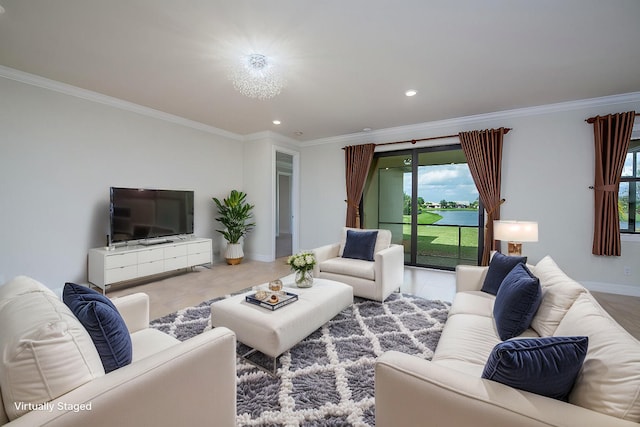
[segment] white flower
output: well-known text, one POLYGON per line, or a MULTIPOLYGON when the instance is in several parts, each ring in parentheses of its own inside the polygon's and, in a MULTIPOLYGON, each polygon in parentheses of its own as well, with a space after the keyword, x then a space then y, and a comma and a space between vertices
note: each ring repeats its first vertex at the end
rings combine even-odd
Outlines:
POLYGON ((307 254, 305 257, 305 262, 309 265, 313 265, 314 261, 314 259, 312 255, 311 254, 307 254))

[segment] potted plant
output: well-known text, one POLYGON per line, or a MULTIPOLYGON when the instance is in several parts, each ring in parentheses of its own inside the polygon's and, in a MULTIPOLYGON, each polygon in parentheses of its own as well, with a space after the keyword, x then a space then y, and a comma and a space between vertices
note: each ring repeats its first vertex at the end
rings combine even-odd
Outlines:
POLYGON ((247 196, 243 191, 232 190, 227 198, 224 198, 222 202, 217 198, 213 197, 213 200, 217 206, 219 215, 216 219, 226 228, 215 230, 221 233, 227 242, 225 257, 228 264, 233 265, 239 264, 242 260, 244 255, 240 239, 243 237, 255 227, 255 223, 249 221, 253 218, 252 209, 255 207, 245 201, 247 196))

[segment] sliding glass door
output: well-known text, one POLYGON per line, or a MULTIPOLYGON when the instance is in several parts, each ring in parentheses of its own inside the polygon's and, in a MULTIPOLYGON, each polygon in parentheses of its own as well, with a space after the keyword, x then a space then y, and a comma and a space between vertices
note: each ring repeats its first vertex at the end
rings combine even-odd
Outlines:
POLYGON ((454 269, 457 264, 477 265, 482 236, 483 210, 479 203, 478 194, 468 169, 465 157, 459 145, 383 153, 376 153, 363 198, 364 228, 384 228, 392 231, 394 242, 404 246, 405 264, 446 269, 454 269))

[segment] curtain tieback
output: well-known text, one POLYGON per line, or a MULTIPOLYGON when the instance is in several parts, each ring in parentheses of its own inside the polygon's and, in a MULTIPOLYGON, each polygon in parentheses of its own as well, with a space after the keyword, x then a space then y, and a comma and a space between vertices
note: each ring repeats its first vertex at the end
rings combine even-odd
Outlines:
POLYGON ((347 204, 357 209, 359 209, 359 204, 354 203, 352 200, 344 200, 347 204))
POLYGON ((611 192, 616 192, 617 190, 617 185, 611 184, 607 184, 609 185, 605 185, 593 187, 596 191, 611 192))

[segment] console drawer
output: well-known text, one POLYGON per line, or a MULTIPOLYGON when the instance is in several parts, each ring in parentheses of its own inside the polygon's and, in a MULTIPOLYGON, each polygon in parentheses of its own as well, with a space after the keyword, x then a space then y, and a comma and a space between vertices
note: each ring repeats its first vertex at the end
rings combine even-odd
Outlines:
POLYGON ((118 268, 137 264, 138 257, 136 252, 127 252, 129 253, 114 254, 110 254, 105 257, 105 265, 104 263, 106 269, 118 268))
POLYGON ((181 245, 169 246, 164 248, 164 257, 165 259, 183 256, 187 256, 187 245, 183 244, 181 245))
POLYGON ((119 282, 132 279, 138 276, 138 265, 131 265, 129 266, 109 269, 105 271, 105 284, 107 284, 119 282))
POLYGON ((164 260, 164 271, 170 271, 180 269, 187 268, 188 265, 187 260, 187 256, 184 256, 180 257, 168 258, 164 260))

